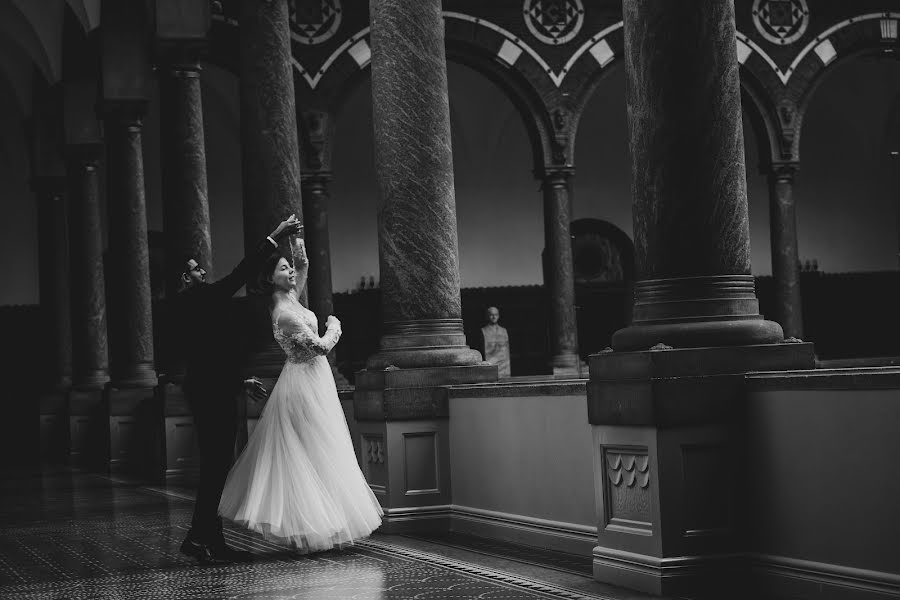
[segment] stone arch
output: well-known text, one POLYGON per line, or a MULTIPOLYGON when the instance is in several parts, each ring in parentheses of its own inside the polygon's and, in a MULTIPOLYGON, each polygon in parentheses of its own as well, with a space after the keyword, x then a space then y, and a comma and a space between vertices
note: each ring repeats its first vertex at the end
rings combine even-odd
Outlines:
MULTIPOLYGON (((20 10, 13 2, 4 1, 0 3, 0 42, 11 60, 0 63, 0 67, 6 74, 21 101, 29 95, 27 91, 19 88, 24 84, 30 87, 31 82, 20 81, 21 77, 10 76, 9 72, 16 56, 26 56, 29 62, 34 65, 35 71, 41 75, 46 82, 55 83, 59 78, 59 61, 54 61, 38 31, 25 13, 20 10)), ((29 113, 31 107, 25 106, 25 114, 29 113)))
MULTIPOLYGON (((464 65, 476 71, 497 86, 511 102, 521 117, 531 145, 534 170, 538 170, 553 160, 553 146, 551 117, 547 110, 540 94, 528 77, 519 70, 509 68, 497 60, 496 44, 485 42, 483 31, 480 36, 474 35, 473 28, 486 27, 483 21, 445 18, 447 24, 445 42, 448 61, 464 65)), ((298 60, 294 61, 298 110, 310 108, 336 114, 351 91, 370 76, 370 61, 369 28, 366 27, 347 38, 330 56, 314 76, 298 60)))
POLYGON ((792 147, 795 160, 799 160, 799 148, 802 120, 819 86, 832 71, 834 66, 845 63, 861 56, 897 52, 897 30, 900 12, 871 12, 856 15, 834 24, 823 31, 798 52, 784 76, 788 77, 786 84, 788 94, 793 100, 796 111, 794 130, 796 132, 792 147))
POLYGON ((85 32, 89 32, 97 28, 100 23, 100 0, 65 0, 68 7, 77 18, 82 27, 85 32))
MULTIPOLYGON (((592 37, 579 51, 574 54, 567 71, 567 79, 571 86, 572 102, 572 117, 569 132, 569 155, 573 157, 579 124, 586 108, 594 94, 611 72, 623 64, 624 46, 623 24, 621 21, 592 37)), ((773 142, 779 138, 775 105, 765 85, 748 69, 742 66, 740 72, 742 105, 746 108, 759 148, 759 155, 776 160, 777 145, 773 142)))

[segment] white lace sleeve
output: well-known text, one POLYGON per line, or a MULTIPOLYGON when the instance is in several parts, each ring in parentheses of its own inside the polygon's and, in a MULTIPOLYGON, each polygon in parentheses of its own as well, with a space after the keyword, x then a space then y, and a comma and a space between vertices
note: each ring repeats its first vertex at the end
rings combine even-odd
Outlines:
POLYGON ((289 359, 295 362, 304 362, 318 356, 327 354, 336 344, 342 332, 339 327, 329 327, 324 335, 320 337, 304 320, 288 311, 280 313, 275 324, 275 331, 276 337, 287 354, 289 359))

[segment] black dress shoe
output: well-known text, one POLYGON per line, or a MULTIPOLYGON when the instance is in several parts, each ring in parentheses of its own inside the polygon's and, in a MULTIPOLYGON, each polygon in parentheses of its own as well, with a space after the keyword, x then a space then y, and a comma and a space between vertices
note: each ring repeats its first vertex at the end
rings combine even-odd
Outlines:
POLYGON ((180 550, 182 553, 195 559, 201 564, 223 564, 228 561, 215 557, 209 546, 192 539, 188 538, 183 541, 180 550))
POLYGON ((250 552, 235 549, 229 546, 222 540, 213 544, 206 546, 214 560, 231 563, 248 562, 252 562, 252 556, 250 552))

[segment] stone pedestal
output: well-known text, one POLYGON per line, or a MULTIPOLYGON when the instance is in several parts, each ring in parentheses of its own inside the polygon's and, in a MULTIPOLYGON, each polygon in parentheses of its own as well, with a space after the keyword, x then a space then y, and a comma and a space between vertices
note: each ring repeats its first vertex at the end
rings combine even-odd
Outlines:
POLYGON ((385 511, 385 515, 381 531, 388 533, 430 530, 446 530, 449 525, 450 485, 449 458, 449 411, 447 390, 440 387, 464 383, 491 382, 497 380, 497 367, 493 365, 370 370, 357 372, 354 396, 354 406, 357 428, 354 446, 360 449, 361 467, 366 478, 385 511))
POLYGON ((107 406, 104 401, 104 390, 95 386, 76 386, 69 390, 67 397, 68 428, 69 446, 67 463, 72 466, 94 469, 106 469, 109 458, 109 426, 107 406))
POLYGON ((197 474, 200 462, 194 418, 185 398, 181 382, 167 377, 160 377, 159 385, 155 388, 152 402, 148 401, 146 415, 148 424, 146 440, 148 444, 144 451, 148 458, 145 471, 146 477, 152 481, 161 482, 176 480, 189 480, 197 474))
MULTIPOLYGON (((310 262, 307 287, 308 306, 318 316, 320 328, 324 328, 325 319, 333 313, 333 290, 332 286, 328 218, 329 186, 332 178, 330 172, 324 171, 302 173, 301 183, 303 200, 304 239, 310 262)), ((347 388, 350 384, 336 368, 336 348, 327 355, 338 388, 347 388)))
POLYGON ((625 0, 624 9, 625 58, 634 205, 634 224, 637 277, 633 325, 614 334, 611 347, 623 351, 647 349, 658 343, 679 347, 776 343, 783 339, 782 327, 760 316, 751 273, 744 150, 736 53, 733 1, 703 0, 688 5, 625 0))
POLYGON ((547 167, 542 175, 542 188, 544 208, 545 255, 544 286, 548 296, 550 312, 550 366, 555 376, 580 376, 582 363, 578 355, 577 328, 575 306, 574 273, 570 227, 570 202, 569 183, 575 169, 567 167, 547 167))
POLYGON ((442 386, 454 383, 497 380, 497 367, 483 363, 481 354, 467 346, 461 316, 455 206, 445 52, 440 0, 409 3, 396 0, 373 0, 370 6, 371 22, 373 109, 375 131, 380 280, 384 332, 378 352, 367 361, 367 370, 357 373, 354 404, 359 430, 363 470, 385 509, 384 529, 390 531, 405 527, 420 527, 423 520, 446 527, 449 486, 446 407, 441 408, 442 386))
POLYGON ((749 370, 813 369, 816 362, 812 344, 776 344, 717 348, 681 349, 599 354, 591 357, 588 390, 588 412, 593 434, 598 543, 592 554, 595 580, 656 594, 675 595, 708 592, 732 593, 738 571, 743 566, 738 555, 744 551, 742 524, 748 522, 742 506, 745 450, 742 426, 745 396, 744 373, 749 370))
POLYGON ((773 279, 775 283, 777 313, 774 318, 782 325, 785 337, 803 338, 803 325, 796 218, 793 191, 794 178, 799 165, 793 163, 780 163, 772 166, 769 175, 770 223, 770 235, 773 279))
POLYGON ((154 455, 154 449, 158 447, 158 439, 161 424, 158 417, 159 405, 154 400, 155 388, 147 386, 133 387, 119 387, 110 382, 104 390, 103 401, 108 417, 108 452, 106 467, 111 474, 128 474, 140 476, 146 476, 155 472, 158 461, 154 455))

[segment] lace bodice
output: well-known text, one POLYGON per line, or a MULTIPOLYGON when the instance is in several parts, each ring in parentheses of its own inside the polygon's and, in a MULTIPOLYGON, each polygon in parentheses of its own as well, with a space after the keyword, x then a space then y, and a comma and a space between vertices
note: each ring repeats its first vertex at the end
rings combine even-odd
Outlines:
POLYGON ((286 306, 277 307, 273 313, 273 334, 275 339, 287 355, 287 361, 294 363, 303 363, 328 353, 337 343, 341 334, 340 326, 330 326, 323 336, 318 336, 318 322, 315 314, 297 302, 286 306))

